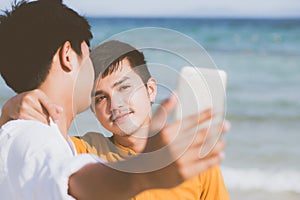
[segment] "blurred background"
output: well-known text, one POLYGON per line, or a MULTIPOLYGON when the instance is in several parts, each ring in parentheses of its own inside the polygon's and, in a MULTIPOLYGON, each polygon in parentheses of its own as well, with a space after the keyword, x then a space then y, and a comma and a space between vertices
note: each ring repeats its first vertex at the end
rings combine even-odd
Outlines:
MULTIPOLYGON (((152 27, 165 28, 179 32, 189 38, 189 42, 199 43, 207 52, 211 59, 211 64, 227 72, 228 76, 227 95, 227 117, 231 122, 232 128, 225 137, 227 141, 226 158, 221 167, 227 187, 233 200, 300 199, 300 91, 300 0, 284 0, 262 1, 254 0, 250 2, 231 0, 224 1, 220 0, 202 1, 187 0, 183 1, 166 0, 162 1, 155 0, 149 1, 134 0, 122 1, 113 0, 105 2, 97 0, 66 0, 65 3, 86 16, 91 24, 94 37, 92 41, 92 47, 116 34, 136 28, 152 27)), ((71 135, 82 134, 90 130, 100 128, 98 124, 91 114, 84 113, 78 117, 70 130, 71 135)), ((181 60, 177 60, 164 54, 145 52, 146 60, 151 63, 159 63, 178 70, 183 66, 189 64, 181 60)), ((198 52, 184 43, 164 37, 163 33, 155 36, 155 42, 166 46, 175 44, 176 48, 183 52, 185 57, 197 57, 198 52)), ((168 83, 171 89, 175 88, 176 78, 170 79, 167 73, 159 73, 155 67, 150 67, 153 76, 168 83)), ((6 87, 5 83, 0 77, 0 108, 14 93, 6 87)), ((158 94, 157 103, 167 97, 169 93, 162 88, 158 94)), ((8 8, 11 1, 1 0, 0 9, 8 8)), ((135 39, 142 40, 148 37, 145 32, 135 39)), ((196 63, 202 65, 201 60, 196 63)))

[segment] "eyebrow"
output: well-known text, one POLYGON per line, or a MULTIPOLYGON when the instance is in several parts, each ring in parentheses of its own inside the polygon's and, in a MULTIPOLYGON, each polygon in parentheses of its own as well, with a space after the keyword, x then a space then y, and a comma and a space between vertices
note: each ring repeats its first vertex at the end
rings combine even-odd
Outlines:
POLYGON ((95 92, 92 96, 93 97, 95 97, 104 93, 103 90, 99 90, 95 92))
MULTIPOLYGON (((127 80, 131 78, 128 77, 126 76, 124 77, 120 80, 116 82, 112 85, 112 89, 113 88, 121 84, 127 80)), ((97 90, 94 94, 93 96, 95 97, 95 96, 103 94, 105 92, 102 90, 97 90)))
POLYGON ((126 76, 124 77, 120 80, 114 83, 112 87, 113 88, 121 84, 130 78, 126 76))

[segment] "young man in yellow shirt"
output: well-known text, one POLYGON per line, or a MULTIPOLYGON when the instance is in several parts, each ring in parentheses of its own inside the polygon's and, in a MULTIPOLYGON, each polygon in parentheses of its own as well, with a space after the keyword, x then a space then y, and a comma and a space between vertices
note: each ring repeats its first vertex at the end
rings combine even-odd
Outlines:
MULTIPOLYGON (((116 161, 128 158, 132 155, 141 153, 145 146, 148 135, 148 126, 151 120, 151 104, 154 103, 157 91, 155 79, 151 77, 145 61, 143 53, 128 44, 117 41, 109 41, 102 44, 92 51, 91 57, 96 70, 97 79, 94 86, 94 94, 92 108, 97 118, 102 125, 114 135, 110 138, 106 138, 102 135, 97 133, 88 133, 81 137, 73 137, 72 139, 77 149, 78 153, 93 153, 108 161, 116 161)), ((228 200, 229 196, 225 186, 219 166, 216 166, 172 189, 165 189, 149 190, 142 193, 133 198, 139 200, 162 199, 175 199, 228 200)))

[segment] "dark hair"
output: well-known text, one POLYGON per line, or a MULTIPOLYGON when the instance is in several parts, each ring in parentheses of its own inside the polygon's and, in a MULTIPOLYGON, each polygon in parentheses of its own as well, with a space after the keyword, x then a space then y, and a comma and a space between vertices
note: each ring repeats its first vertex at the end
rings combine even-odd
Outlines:
POLYGON ((146 64, 145 57, 144 59, 144 54, 132 46, 126 43, 121 42, 116 40, 112 40, 102 44, 98 46, 92 51, 91 55, 91 59, 93 63, 95 71, 95 79, 97 80, 99 75, 101 74, 101 79, 112 73, 120 68, 120 62, 126 58, 129 62, 132 68, 141 78, 144 84, 146 84, 151 76, 146 64))
POLYGON ((84 40, 89 46, 89 41, 92 37, 90 30, 90 26, 85 18, 81 16, 76 12, 60 2, 62 0, 44 0, 29 2, 23 0, 18 3, 14 2, 11 11, 4 11, 0 18, 0 70, 2 76, 8 85, 15 91, 19 93, 37 88, 44 82, 49 72, 53 57, 57 50, 68 40, 71 44, 72 48, 78 55, 82 55, 81 48, 81 44, 84 40))

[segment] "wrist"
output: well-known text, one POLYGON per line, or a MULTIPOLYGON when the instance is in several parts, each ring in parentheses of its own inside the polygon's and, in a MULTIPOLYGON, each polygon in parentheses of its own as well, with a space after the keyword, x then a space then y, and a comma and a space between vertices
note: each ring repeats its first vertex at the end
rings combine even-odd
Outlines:
POLYGON ((137 155, 122 161, 107 163, 105 164, 110 168, 115 170, 119 173, 119 179, 121 176, 125 180, 127 184, 126 189, 130 188, 131 196, 134 196, 146 190, 152 189, 156 186, 152 179, 154 177, 153 176, 152 172, 143 172, 143 169, 141 168, 145 163, 142 164, 141 161, 143 161, 139 155, 137 155))
POLYGON ((154 189, 155 188, 151 180, 150 173, 136 173, 132 176, 131 177, 131 185, 136 194, 140 193, 146 190, 154 189))

